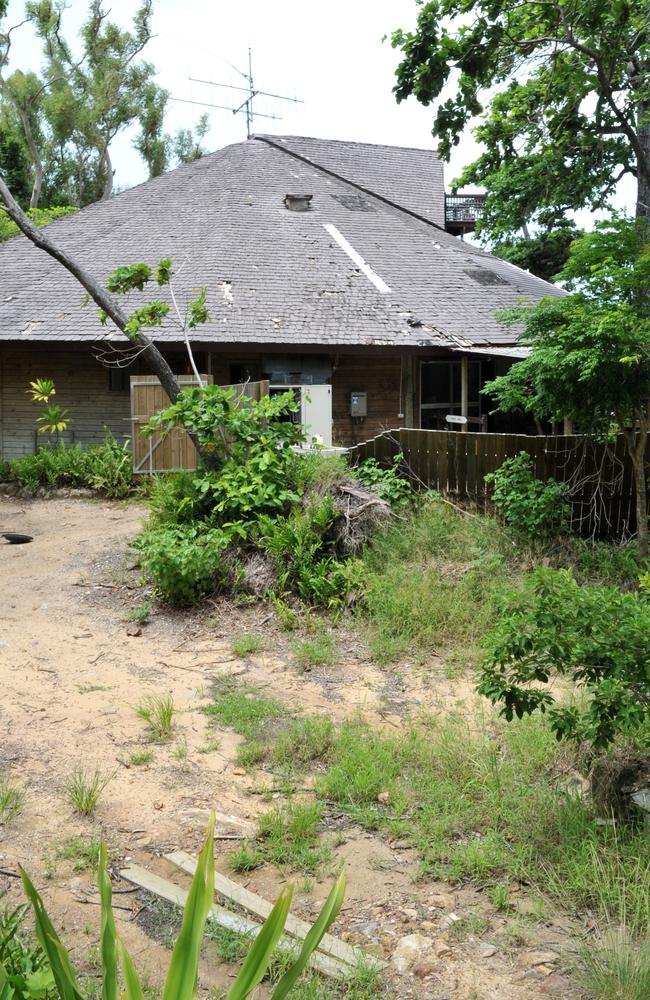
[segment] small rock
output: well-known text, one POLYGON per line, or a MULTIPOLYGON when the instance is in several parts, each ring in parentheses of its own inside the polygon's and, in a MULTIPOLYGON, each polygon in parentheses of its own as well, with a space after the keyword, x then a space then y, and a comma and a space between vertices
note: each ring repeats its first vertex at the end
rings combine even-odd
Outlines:
POLYGON ((485 959, 494 956, 498 951, 497 947, 491 944, 484 942, 482 942, 479 947, 479 951, 480 957, 485 959))
POLYGON ((421 978, 424 978, 431 975, 437 970, 438 964, 433 958, 424 958, 415 965, 412 970, 415 975, 421 978))
POLYGON ((454 912, 453 912, 447 916, 442 918, 439 925, 441 930, 446 930, 450 928, 454 922, 458 922, 461 918, 454 912))
POLYGON ((142 628, 137 625, 131 625, 127 627, 126 632, 127 635, 136 637, 142 635, 142 628))
POLYGON ((396 971, 402 974, 406 972, 413 966, 431 957, 432 943, 431 939, 419 934, 410 934, 400 939, 393 954, 392 963, 396 971))
POLYGON ((381 804, 388 804, 390 801, 390 793, 387 791, 380 791, 377 796, 377 801, 381 804))
POLYGON ((412 908, 403 907, 401 911, 403 915, 411 919, 416 920, 418 917, 418 911, 412 908))
POLYGON ((542 994, 553 996, 559 996, 563 997, 567 995, 571 987, 570 981, 565 977, 554 971, 538 988, 542 994))
POLYGON ((362 934, 367 937, 373 937, 378 931, 380 926, 378 922, 374 921, 369 921, 364 923, 358 924, 353 927, 356 932, 362 934))
POLYGON ((163 809, 164 807, 164 803, 159 801, 154 801, 153 803, 153 807, 154 809, 159 811, 163 809))
POLYGON ((239 776, 243 776, 247 773, 245 769, 240 767, 238 767, 233 769, 233 774, 239 776))
POLYGON ((439 959, 447 957, 452 954, 451 949, 447 943, 443 941, 437 941, 434 946, 435 954, 439 959))

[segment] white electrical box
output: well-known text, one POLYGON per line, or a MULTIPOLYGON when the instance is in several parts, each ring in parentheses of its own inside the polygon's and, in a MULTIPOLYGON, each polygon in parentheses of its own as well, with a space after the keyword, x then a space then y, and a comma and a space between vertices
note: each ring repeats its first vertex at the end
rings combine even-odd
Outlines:
POLYGON ((350 398, 350 415, 354 417, 367 417, 367 392, 352 392, 350 398))
POLYGON ((332 447, 332 389, 330 385, 323 384, 317 385, 282 385, 273 383, 270 387, 271 393, 293 391, 294 397, 300 406, 299 413, 296 413, 296 421, 302 425, 306 436, 305 447, 311 447, 313 443, 327 447, 332 447))

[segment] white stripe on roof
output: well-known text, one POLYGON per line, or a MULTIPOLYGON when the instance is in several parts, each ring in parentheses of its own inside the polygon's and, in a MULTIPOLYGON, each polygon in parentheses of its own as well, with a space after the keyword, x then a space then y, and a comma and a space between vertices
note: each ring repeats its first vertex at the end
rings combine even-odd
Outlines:
POLYGON ((386 294, 391 292, 390 288, 351 245, 333 224, 324 224, 324 228, 332 237, 349 257, 381 294, 386 294))

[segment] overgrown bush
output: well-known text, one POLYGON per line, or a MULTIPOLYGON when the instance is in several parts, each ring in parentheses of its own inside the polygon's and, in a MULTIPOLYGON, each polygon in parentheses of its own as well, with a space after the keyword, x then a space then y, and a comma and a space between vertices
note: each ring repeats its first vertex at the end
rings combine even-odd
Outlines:
POLYGON ((534 478, 532 461, 525 451, 506 461, 496 471, 485 476, 485 482, 493 486, 492 498, 497 510, 507 525, 531 540, 544 540, 563 531, 568 526, 570 518, 570 507, 564 498, 566 488, 550 477, 546 482, 534 478))
POLYGON ((175 604, 192 604, 211 593, 227 579, 230 569, 224 554, 231 542, 232 536, 224 530, 198 523, 181 525, 165 525, 147 530, 137 542, 143 568, 151 578, 157 591, 165 600, 175 604))
POLYGON ((367 459, 358 465, 355 470, 356 477, 364 485, 371 488, 381 497, 389 502, 392 507, 403 507, 408 504, 412 496, 412 488, 410 482, 399 474, 399 469, 404 457, 401 453, 396 455, 391 466, 383 468, 376 459, 372 458, 367 459))
POLYGON ((51 488, 64 487, 85 487, 103 492, 107 496, 114 499, 122 499, 130 493, 133 486, 132 459, 128 441, 120 444, 111 434, 107 434, 102 444, 84 447, 80 444, 66 445, 62 443, 40 447, 35 453, 8 463, 8 479, 18 483, 33 495, 43 486, 51 488))
POLYGON ((483 667, 479 690, 493 702, 502 705, 502 712, 508 720, 537 711, 548 712, 551 726, 557 737, 587 741, 596 748, 606 747, 619 732, 640 732, 650 717, 650 601, 643 592, 622 593, 617 587, 580 586, 569 572, 539 569, 530 576, 523 591, 514 598, 495 629, 489 655, 483 667), (585 706, 557 704, 547 686, 553 677, 566 675, 588 695, 585 706))

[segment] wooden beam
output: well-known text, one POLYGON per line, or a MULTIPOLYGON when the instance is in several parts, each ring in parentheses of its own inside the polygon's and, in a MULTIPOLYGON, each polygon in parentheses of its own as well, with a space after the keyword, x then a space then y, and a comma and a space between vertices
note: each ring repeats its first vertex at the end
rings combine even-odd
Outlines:
POLYGON ((401 367, 402 383, 401 387, 403 411, 404 415, 404 427, 409 428, 415 427, 415 412, 414 408, 415 398, 415 384, 414 375, 415 359, 413 355, 404 352, 401 356, 401 367))
MULTIPOLYGON (((467 356, 461 357, 461 415, 467 418, 469 415, 469 360, 467 356)), ((466 433, 468 429, 466 422, 461 427, 461 431, 466 433)))
MULTIPOLYGON (((223 874, 215 872, 214 881, 215 892, 236 903, 255 915, 266 918, 272 910, 273 904, 262 897, 240 885, 223 874)), ((320 950, 354 967, 360 963, 371 964, 381 967, 385 964, 375 957, 353 947, 329 934, 325 934, 319 945, 320 950)), ((193 875, 196 869, 196 859, 185 852, 180 851, 164 855, 166 860, 189 875, 193 875)), ((312 928, 308 923, 289 914, 285 926, 285 931, 302 940, 312 928)))
MULTIPOLYGON (((137 865, 132 865, 119 871, 122 878, 182 908, 186 905, 188 895, 188 891, 167 880, 160 877, 137 865)), ((221 906, 213 904, 207 917, 220 925, 243 935, 257 936, 261 929, 260 925, 221 906)), ((315 952, 310 956, 309 965, 326 976, 338 980, 343 980, 350 975, 352 969, 328 955, 315 952)), ((295 953, 295 943, 284 936, 278 944, 279 950, 293 954, 295 953)))

